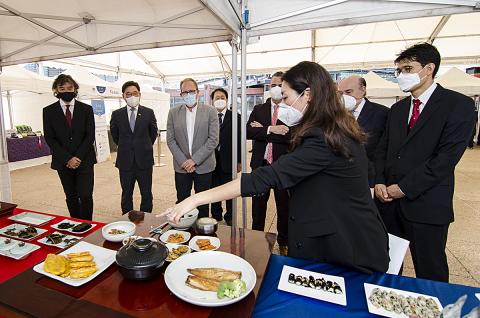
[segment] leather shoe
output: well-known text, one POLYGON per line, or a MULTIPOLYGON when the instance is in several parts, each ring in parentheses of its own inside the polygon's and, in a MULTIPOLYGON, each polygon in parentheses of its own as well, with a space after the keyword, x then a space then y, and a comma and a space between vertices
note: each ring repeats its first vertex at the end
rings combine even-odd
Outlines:
POLYGON ((279 245, 279 251, 280 255, 285 256, 289 255, 288 254, 288 246, 284 245, 279 245))

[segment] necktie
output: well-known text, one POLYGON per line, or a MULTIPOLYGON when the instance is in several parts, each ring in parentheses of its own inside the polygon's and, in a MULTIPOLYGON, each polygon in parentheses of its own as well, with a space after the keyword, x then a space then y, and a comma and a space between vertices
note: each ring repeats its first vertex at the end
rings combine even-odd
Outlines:
POLYGON ((221 126, 223 122, 222 117, 223 117, 223 113, 218 113, 219 125, 221 126))
POLYGON ((129 121, 130 127, 132 132, 134 132, 135 124, 136 117, 135 116, 135 108, 133 107, 130 108, 131 112, 129 121))
POLYGON ((418 99, 414 99, 413 102, 413 107, 412 114, 410 118, 408 128, 409 126, 409 130, 413 129, 414 126, 420 115, 420 109, 421 101, 418 99))
MULTIPOLYGON (((267 146, 267 162, 270 164, 274 163, 273 162, 273 147, 272 143, 268 143, 267 146)), ((278 110, 279 106, 275 104, 274 106, 274 110, 271 121, 272 126, 276 125, 278 117, 278 110)))
POLYGON ((71 128, 72 124, 72 115, 70 109, 69 110, 70 105, 65 105, 66 109, 65 114, 68 127, 71 128))

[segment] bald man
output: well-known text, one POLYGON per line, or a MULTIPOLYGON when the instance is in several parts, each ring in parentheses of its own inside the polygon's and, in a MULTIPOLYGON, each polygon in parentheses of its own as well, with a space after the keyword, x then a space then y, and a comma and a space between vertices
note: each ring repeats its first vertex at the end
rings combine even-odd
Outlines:
POLYGON ((367 144, 365 146, 368 159, 369 159, 369 182, 370 188, 373 188, 375 184, 375 170, 373 166, 375 150, 380 139, 384 131, 389 109, 382 105, 369 101, 366 97, 366 89, 367 87, 365 79, 359 76, 351 76, 344 79, 338 83, 338 91, 343 94, 348 95, 356 99, 356 105, 350 110, 356 119, 359 125, 368 136, 367 144))

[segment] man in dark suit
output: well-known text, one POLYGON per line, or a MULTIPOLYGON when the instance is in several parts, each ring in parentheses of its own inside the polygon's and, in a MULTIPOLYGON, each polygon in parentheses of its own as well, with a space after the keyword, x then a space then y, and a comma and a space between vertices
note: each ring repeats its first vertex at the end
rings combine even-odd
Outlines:
MULTIPOLYGON (((263 104, 256 105, 250 115, 247 125, 247 139, 253 140, 252 156, 250 166, 254 170, 262 166, 270 165, 282 155, 288 152, 288 148, 290 139, 290 128, 278 119, 279 105, 282 101, 281 89, 283 72, 277 72, 272 76, 271 85, 271 97, 263 104)), ((288 251, 287 247, 288 239, 288 212, 289 196, 287 190, 274 189, 275 200, 277 209, 277 230, 278 232, 277 241, 280 247, 280 253, 286 255, 288 251)), ((267 205, 270 193, 270 191, 261 196, 256 196, 252 198, 252 229, 264 232, 267 205)))
POLYGON ((372 190, 375 184, 375 177, 374 160, 375 150, 380 139, 384 131, 389 109, 382 105, 370 101, 365 97, 366 95, 367 84, 364 78, 355 75, 344 79, 338 84, 338 90, 341 94, 350 96, 351 100, 351 106, 346 101, 345 105, 355 118, 362 129, 368 136, 367 142, 365 146, 367 155, 369 162, 369 185, 372 190))
MULTIPOLYGON (((220 127, 219 134, 219 144, 215 150, 216 166, 212 176, 212 186, 216 187, 233 180, 232 179, 232 111, 227 108, 228 92, 222 88, 217 88, 211 93, 211 97, 214 106, 218 112, 219 123, 220 127)), ((237 172, 241 171, 241 158, 240 154, 241 150, 241 116, 237 113, 237 126, 238 130, 237 147, 237 172)), ((211 211, 212 215, 217 221, 221 221, 223 212, 221 202, 211 203, 211 211)), ((232 225, 232 200, 226 200, 226 212, 223 218, 228 225, 232 225)))
POLYGON ((397 69, 397 77, 400 88, 412 95, 392 105, 384 134, 377 149, 376 158, 376 179, 375 192, 383 219, 390 233, 404 238, 410 241, 410 249, 417 277, 447 282, 449 278, 448 264, 445 252, 449 224, 454 220, 453 202, 454 184, 454 169, 464 152, 472 132, 474 121, 474 104, 472 99, 459 93, 444 88, 433 81, 440 65, 440 55, 435 47, 427 43, 419 43, 400 53, 395 61, 397 69))
POLYGON ((92 107, 75 99, 79 86, 71 76, 62 74, 54 80, 52 87, 54 94, 59 100, 43 109, 43 128, 46 141, 52 152, 51 168, 57 171, 65 193, 67 206, 71 217, 87 220, 92 220, 93 206, 94 164, 96 163, 96 156, 94 147, 95 135, 95 125, 92 107))
POLYGON ((116 166, 119 170, 122 191, 121 206, 123 215, 133 209, 133 193, 135 182, 138 182, 141 195, 141 201, 140 210, 144 212, 151 212, 153 207, 152 182, 152 177, 154 160, 153 155, 153 145, 158 135, 156 118, 152 109, 140 105, 140 101, 141 93, 139 84, 132 81, 128 81, 122 85, 122 93, 127 105, 113 112, 111 117, 110 126, 111 134, 114 141, 118 146, 116 162, 116 166))

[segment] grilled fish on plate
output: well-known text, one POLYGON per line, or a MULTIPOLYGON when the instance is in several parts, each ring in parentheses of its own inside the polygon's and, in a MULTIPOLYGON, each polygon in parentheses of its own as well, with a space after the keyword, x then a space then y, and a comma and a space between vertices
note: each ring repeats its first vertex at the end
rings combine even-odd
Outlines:
POLYGON ((233 271, 220 268, 192 268, 186 270, 191 274, 202 278, 220 281, 232 281, 236 279, 240 279, 243 273, 239 272, 233 271))

